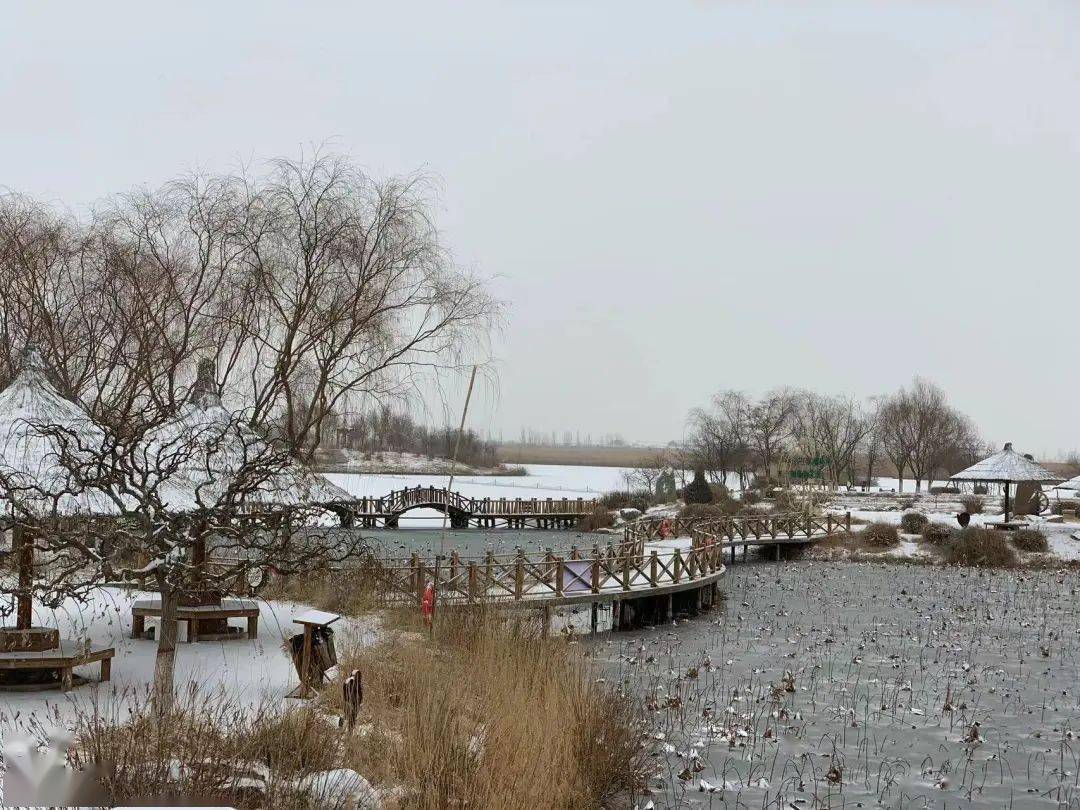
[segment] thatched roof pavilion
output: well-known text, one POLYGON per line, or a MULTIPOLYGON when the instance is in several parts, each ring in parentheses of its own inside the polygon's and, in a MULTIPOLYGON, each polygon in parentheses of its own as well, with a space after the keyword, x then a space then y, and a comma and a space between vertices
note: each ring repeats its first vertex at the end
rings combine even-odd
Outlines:
POLYGON ((1008 523, 1010 510, 1009 492, 1011 484, 1024 483, 1048 483, 1053 484, 1061 482, 1062 478, 1047 470, 1029 458, 1014 451, 1011 442, 1005 444, 1003 449, 966 469, 951 476, 950 480, 960 482, 998 483, 1004 485, 1004 521, 1008 523))
MULTIPOLYGON (((216 500, 248 463, 268 454, 270 445, 259 433, 245 424, 224 406, 213 388, 213 365, 204 361, 199 368, 199 376, 188 402, 182 406, 175 419, 157 433, 154 442, 159 448, 195 448, 190 461, 182 466, 184 474, 199 491, 204 502, 216 500)), ((327 504, 353 498, 348 492, 298 461, 285 462, 254 490, 243 497, 247 504, 271 507, 286 507, 327 504)))

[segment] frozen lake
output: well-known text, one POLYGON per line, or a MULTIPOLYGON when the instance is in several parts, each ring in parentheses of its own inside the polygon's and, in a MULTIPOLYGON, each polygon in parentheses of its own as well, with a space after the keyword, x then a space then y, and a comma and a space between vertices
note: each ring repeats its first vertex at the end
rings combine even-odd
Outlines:
POLYGON ((589 643, 610 674, 644 703, 656 746, 652 786, 657 807, 1076 807, 1080 802, 1080 749, 1075 738, 1080 732, 1080 602, 1076 598, 1080 573, 1071 571, 978 571, 902 565, 797 562, 739 564, 724 578, 725 601, 710 616, 672 626, 612 635, 589 643))

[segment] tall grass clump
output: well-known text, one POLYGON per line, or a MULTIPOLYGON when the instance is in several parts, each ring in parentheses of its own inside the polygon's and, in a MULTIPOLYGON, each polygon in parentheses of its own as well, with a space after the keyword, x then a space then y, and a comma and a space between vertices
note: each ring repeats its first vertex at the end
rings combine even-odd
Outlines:
POLYGON ((879 522, 869 524, 865 529, 855 535, 862 547, 873 549, 887 549, 899 545, 899 535, 896 527, 891 524, 879 522))
POLYGON ((969 514, 973 515, 982 513, 984 508, 984 498, 977 494, 965 494, 959 500, 964 510, 969 514))
POLYGON ((1043 553, 1049 551, 1049 544, 1046 535, 1039 529, 1020 529, 1012 533, 1011 539, 1013 544, 1018 550, 1026 552, 1039 552, 1043 553))
MULTIPOLYGON (((480 610, 443 615, 436 625, 436 645, 394 643, 347 652, 343 672, 357 667, 364 673, 364 713, 375 731, 354 740, 347 764, 378 781, 397 782, 408 792, 403 806, 419 808, 470 807, 600 807, 638 785, 644 771, 643 724, 634 705, 612 687, 596 679, 577 650, 558 638, 543 638, 537 629, 521 622, 511 623, 480 610)), ((327 690, 331 700, 337 700, 337 690, 327 690)))
POLYGON ((929 523, 929 519, 923 514, 918 512, 907 512, 902 515, 900 525, 902 531, 906 534, 920 534, 925 526, 929 523))
POLYGON ((952 534, 949 540, 942 547, 945 561, 949 564, 982 567, 1013 567, 1019 562, 1016 552, 1006 539, 1003 532, 970 526, 952 534))

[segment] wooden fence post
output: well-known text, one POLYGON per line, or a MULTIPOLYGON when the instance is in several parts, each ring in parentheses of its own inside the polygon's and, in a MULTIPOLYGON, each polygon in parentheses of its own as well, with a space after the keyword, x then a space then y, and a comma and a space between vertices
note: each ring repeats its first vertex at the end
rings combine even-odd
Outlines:
POLYGON ((554 583, 555 593, 557 597, 563 597, 563 591, 564 569, 564 564, 561 557, 556 557, 555 568, 555 581, 554 583))
POLYGON ((523 597, 524 575, 524 553, 522 549, 518 547, 515 563, 515 600, 519 600, 523 597))
POLYGON ((650 566, 650 587, 657 587, 658 557, 658 553, 656 549, 653 549, 651 553, 650 566))
POLYGON ((599 552, 595 551, 591 565, 591 589, 593 593, 599 593, 600 589, 600 573, 601 569, 599 552))

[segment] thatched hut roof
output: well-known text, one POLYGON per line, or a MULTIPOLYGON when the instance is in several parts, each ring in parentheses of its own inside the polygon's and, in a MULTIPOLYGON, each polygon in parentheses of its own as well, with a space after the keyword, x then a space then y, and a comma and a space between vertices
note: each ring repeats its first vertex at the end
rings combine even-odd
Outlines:
POLYGON ((1011 443, 1006 443, 1003 449, 970 467, 949 477, 954 481, 970 481, 992 483, 1015 483, 1019 482, 1058 483, 1062 478, 1047 470, 1032 460, 1014 451, 1011 443))
MULTIPOLYGON (((17 501, 22 507, 42 516, 115 515, 121 511, 113 500, 100 490, 79 487, 68 465, 82 453, 89 464, 106 443, 105 432, 80 405, 62 396, 49 379, 40 354, 34 347, 24 353, 20 371, 8 386, 0 392, 0 500, 10 509, 17 501), (62 463, 64 447, 55 433, 57 428, 63 428, 69 464, 62 463)), ((173 508, 186 509, 196 505, 190 493, 181 487, 169 486, 161 493, 173 508)))
MULTIPOLYGON (((183 473, 199 492, 204 505, 210 505, 225 491, 235 476, 240 474, 246 464, 253 463, 257 467, 270 453, 266 440, 222 405, 218 396, 196 387, 193 399, 182 407, 174 420, 162 428, 154 439, 158 447, 186 448, 192 457, 182 467, 183 473)), ((245 498, 246 503, 273 506, 294 506, 310 504, 325 504, 353 498, 348 492, 298 461, 288 461, 281 464, 245 498)))

